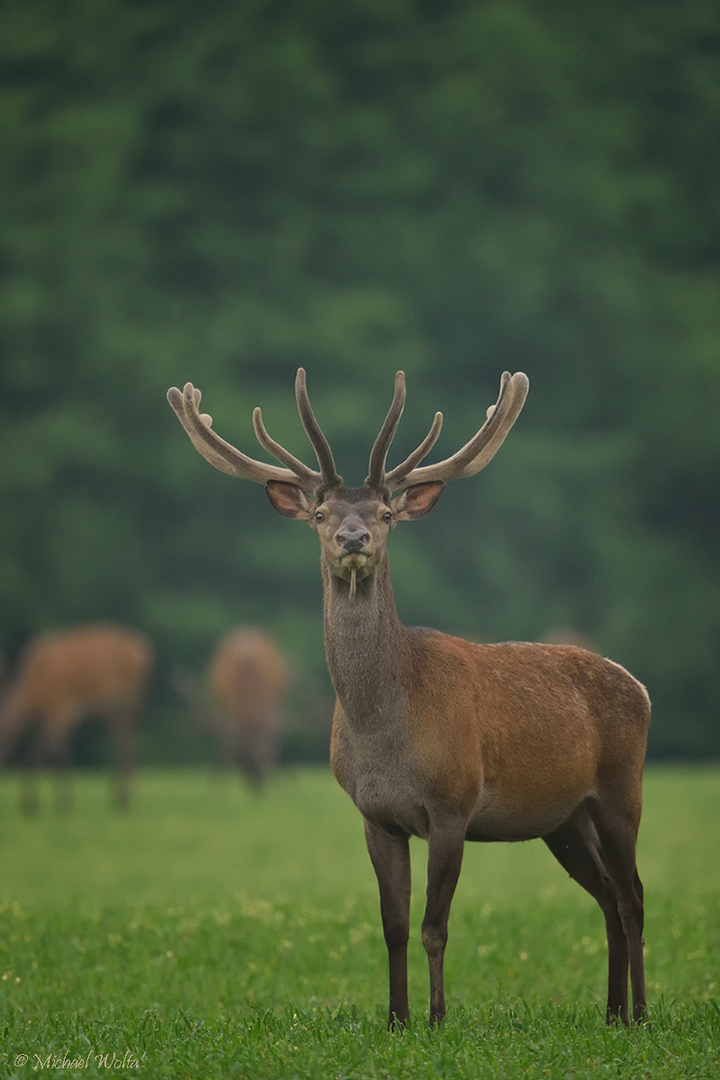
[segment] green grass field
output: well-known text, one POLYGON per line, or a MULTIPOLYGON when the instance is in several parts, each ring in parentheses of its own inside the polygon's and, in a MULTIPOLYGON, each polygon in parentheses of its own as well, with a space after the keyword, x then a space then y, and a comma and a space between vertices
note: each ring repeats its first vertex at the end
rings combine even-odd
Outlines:
POLYGON ((646 889, 647 972, 651 1027, 604 1028, 606 953, 600 909, 563 872, 540 842, 511 845, 469 845, 451 916, 447 963, 448 1018, 439 1032, 427 1029, 428 988, 425 959, 420 940, 425 846, 414 843, 414 892, 410 977, 414 1023, 400 1034, 386 1033, 386 961, 374 878, 364 847, 360 817, 327 770, 304 770, 277 775, 262 798, 253 797, 234 776, 211 777, 201 772, 152 772, 137 777, 135 808, 125 817, 109 809, 105 778, 86 774, 76 782, 73 815, 58 818, 44 788, 41 814, 25 819, 16 809, 16 777, 0 781, 0 1026, 0 1076, 26 1078, 35 1073, 101 1077, 111 1071, 155 1078, 288 1078, 575 1077, 718 1077, 720 1070, 720 768, 648 770, 638 864, 646 889))

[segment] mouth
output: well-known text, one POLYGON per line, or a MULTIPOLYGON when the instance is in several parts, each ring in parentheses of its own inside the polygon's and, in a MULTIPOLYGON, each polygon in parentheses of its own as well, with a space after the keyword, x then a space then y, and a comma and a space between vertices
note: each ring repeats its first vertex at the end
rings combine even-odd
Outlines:
POLYGON ((354 552, 342 556, 340 560, 340 564, 342 568, 352 573, 356 573, 366 567, 369 561, 369 557, 366 553, 354 552))
POLYGON ((340 577, 349 582, 350 588, 350 598, 353 599, 356 594, 358 580, 362 581, 371 573, 370 566, 371 561, 368 554, 357 552, 352 552, 341 557, 339 561, 340 571, 341 569, 340 577))
POLYGON ((357 552, 344 554, 339 560, 338 576, 350 584, 350 598, 355 598, 358 582, 364 580, 372 574, 372 560, 369 554, 357 552))

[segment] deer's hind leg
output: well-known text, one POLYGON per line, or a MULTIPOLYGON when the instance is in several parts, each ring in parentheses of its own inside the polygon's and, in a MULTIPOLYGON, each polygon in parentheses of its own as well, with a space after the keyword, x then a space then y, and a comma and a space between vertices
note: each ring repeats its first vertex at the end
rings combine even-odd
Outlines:
POLYGON ((606 1022, 611 1023, 619 1017, 624 1024, 629 1024, 628 995, 628 972, 629 958, 628 937, 622 918, 617 886, 607 866, 601 839, 587 808, 582 805, 570 819, 554 832, 543 837, 548 848, 572 878, 576 881, 596 900, 604 914, 608 947, 608 990, 606 1022))
POLYGON ((640 814, 639 800, 621 800, 622 791, 614 787, 608 797, 595 799, 588 805, 599 837, 602 858, 613 886, 620 918, 627 944, 633 1003, 633 1021, 645 1020, 647 1009, 644 969, 643 938, 644 905, 643 888, 636 866, 636 848, 640 814))

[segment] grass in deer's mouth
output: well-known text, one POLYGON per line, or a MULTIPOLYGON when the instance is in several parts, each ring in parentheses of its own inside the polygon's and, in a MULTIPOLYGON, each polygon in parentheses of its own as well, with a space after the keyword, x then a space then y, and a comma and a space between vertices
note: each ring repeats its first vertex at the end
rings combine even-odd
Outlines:
POLYGON ((356 572, 366 567, 370 560, 368 555, 364 553, 350 553, 342 557, 341 561, 341 565, 352 572, 356 572))
MULTIPOLYGON (((420 939, 426 844, 413 841, 414 891, 410 961, 412 1026, 390 1037, 385 1029, 386 960, 375 880, 365 849, 361 818, 326 769, 288 771, 271 780, 265 797, 256 798, 233 775, 212 782, 203 772, 158 772, 139 775, 134 810, 123 816, 108 809, 105 776, 81 775, 72 816, 56 817, 44 790, 41 814, 26 819, 16 811, 16 777, 0 780, 0 993, 3 1009, 0 1076, 24 1078, 40 1056, 135 1055, 139 1076, 177 1078, 371 1077, 569 1077, 715 1078, 719 1056, 720 862, 707 856, 720 842, 720 769, 648 768, 638 864, 646 889, 647 978, 651 1028, 606 1029, 603 1024, 607 954, 600 911, 563 872, 541 843, 468 845, 451 917, 447 964, 448 1016, 440 1031, 427 1031, 427 969, 420 939)), ((78 1075, 101 1076, 108 1070, 94 1058, 78 1075)))
POLYGON ((349 580, 350 588, 349 593, 351 600, 356 594, 357 586, 357 582, 367 576, 367 568, 370 560, 368 555, 361 553, 352 553, 342 557, 341 562, 341 566, 344 572, 349 573, 349 580))

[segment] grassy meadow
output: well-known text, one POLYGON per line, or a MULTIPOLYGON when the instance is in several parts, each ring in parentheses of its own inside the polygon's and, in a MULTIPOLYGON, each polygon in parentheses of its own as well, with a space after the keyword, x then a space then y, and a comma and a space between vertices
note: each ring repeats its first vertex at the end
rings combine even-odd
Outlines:
POLYGON ((386 1033, 386 962, 375 882, 364 847, 360 817, 325 768, 281 772, 258 799, 234 776, 187 771, 145 772, 137 777, 134 808, 124 816, 109 809, 106 777, 88 773, 77 778, 73 814, 57 816, 44 781, 42 811, 32 818, 17 811, 17 777, 0 780, 0 1077, 27 1077, 40 1070, 54 1075, 105 1076, 109 1070, 154 1078, 313 1078, 550 1077, 716 1077, 720 1071, 720 768, 649 768, 638 864, 646 889, 647 976, 651 1026, 628 1029, 603 1027, 606 955, 602 916, 594 903, 563 872, 540 842, 511 845, 469 845, 451 916, 446 972, 449 1017, 439 1031, 427 1030, 428 986, 421 938, 425 845, 413 845, 414 892, 410 974, 413 1025, 398 1035, 386 1033))

